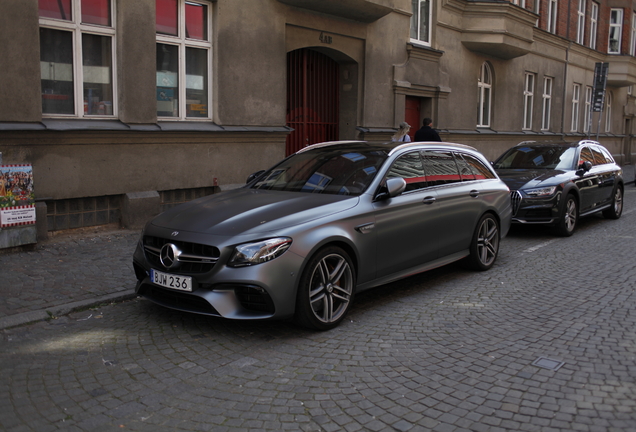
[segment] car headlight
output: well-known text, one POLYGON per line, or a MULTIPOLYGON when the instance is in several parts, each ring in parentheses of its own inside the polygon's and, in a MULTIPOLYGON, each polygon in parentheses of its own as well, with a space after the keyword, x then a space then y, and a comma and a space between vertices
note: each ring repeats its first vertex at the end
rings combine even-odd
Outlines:
POLYGON ((274 238, 252 243, 243 244, 236 246, 228 265, 231 267, 239 267, 259 264, 270 261, 280 256, 291 246, 292 238, 281 237, 279 238, 274 238))
POLYGON ((556 186, 549 186, 551 187, 546 187, 527 189, 523 190, 523 192, 527 195, 531 197, 545 197, 550 196, 554 194, 556 190, 556 186))

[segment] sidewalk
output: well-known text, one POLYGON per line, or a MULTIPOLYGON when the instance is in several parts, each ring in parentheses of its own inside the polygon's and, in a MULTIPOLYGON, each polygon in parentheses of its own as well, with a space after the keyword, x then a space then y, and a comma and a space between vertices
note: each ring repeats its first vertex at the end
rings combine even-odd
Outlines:
POLYGON ((132 267, 132 255, 140 235, 138 231, 96 227, 92 229, 83 229, 79 231, 57 234, 38 244, 31 250, 20 250, 0 251, 0 329, 16 326, 64 315, 76 310, 107 303, 133 298, 136 280, 132 267))
MULTIPOLYGON (((136 281, 132 265, 132 256, 139 237, 139 231, 97 227, 54 235, 47 240, 39 243, 30 251, 0 251, 0 330, 64 315, 76 310, 136 297, 134 291, 136 281)), ((623 166, 626 187, 634 187, 634 165, 623 166)))

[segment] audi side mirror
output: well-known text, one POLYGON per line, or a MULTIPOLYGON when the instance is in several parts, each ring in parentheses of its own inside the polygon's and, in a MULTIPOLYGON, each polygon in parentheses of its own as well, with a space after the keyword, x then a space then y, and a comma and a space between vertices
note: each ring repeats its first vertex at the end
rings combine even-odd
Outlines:
POLYGON ((579 166, 579 172, 582 174, 591 170, 593 165, 592 164, 590 161, 583 161, 579 166))

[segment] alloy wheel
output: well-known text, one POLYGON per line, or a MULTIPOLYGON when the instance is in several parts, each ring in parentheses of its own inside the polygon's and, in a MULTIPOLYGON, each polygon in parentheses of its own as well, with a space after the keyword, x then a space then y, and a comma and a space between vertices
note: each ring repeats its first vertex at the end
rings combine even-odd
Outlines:
POLYGON ((493 218, 489 217, 484 219, 479 229, 477 243, 477 247, 478 257, 481 263, 485 266, 489 266, 494 262, 497 257, 499 245, 499 238, 497 222, 493 218))
POLYGON ((309 290, 309 299, 311 310, 316 318, 323 323, 332 323, 338 321, 347 310, 351 297, 353 289, 353 277, 351 268, 348 262, 343 256, 334 253, 326 256, 320 260, 314 268, 310 281, 309 290))

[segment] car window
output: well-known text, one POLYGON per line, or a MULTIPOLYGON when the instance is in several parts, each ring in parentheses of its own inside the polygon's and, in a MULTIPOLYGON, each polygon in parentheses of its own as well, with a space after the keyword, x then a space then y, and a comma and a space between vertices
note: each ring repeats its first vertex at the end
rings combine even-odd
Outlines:
POLYGON ((593 154, 589 147, 585 146, 587 147, 583 147, 580 154, 578 166, 587 161, 591 163, 593 165, 595 165, 595 162, 593 154))
POLYGON ((387 157, 387 153, 383 151, 363 150, 349 150, 345 148, 333 147, 335 148, 319 149, 296 154, 286 159, 261 176, 258 181, 249 187, 257 189, 265 189, 296 192, 349 195, 359 195, 368 187, 387 157))
POLYGON ((456 162, 459 170, 462 181, 470 181, 475 180, 475 176, 470 166, 464 159, 460 153, 454 153, 456 162))
POLYGON ((426 177, 429 185, 440 185, 458 182, 461 181, 459 170, 451 152, 443 151, 433 151, 429 150, 421 152, 424 157, 425 170, 427 175, 426 177))
POLYGON ((486 166, 479 160, 473 156, 469 154, 462 154, 465 161, 471 166, 472 170, 475 174, 475 178, 478 180, 485 179, 494 179, 495 177, 494 173, 486 166))
POLYGON ((594 159, 594 165, 602 165, 606 163, 604 155, 601 152, 598 148, 594 146, 590 146, 594 159))
POLYGON ((601 151, 605 158, 606 163, 614 163, 613 157, 611 155, 608 150, 603 147, 598 146, 600 147, 597 148, 601 151))
POLYGON ((575 148, 558 145, 551 146, 537 145, 522 145, 524 146, 514 147, 501 156, 494 164, 495 169, 551 169, 564 170, 573 169, 573 164, 575 156, 575 148))
POLYGON ((415 151, 401 156, 393 163, 387 174, 387 178, 391 178, 402 177, 406 182, 406 187, 405 191, 411 191, 421 189, 427 186, 426 176, 424 170, 421 158, 419 152, 415 151))

